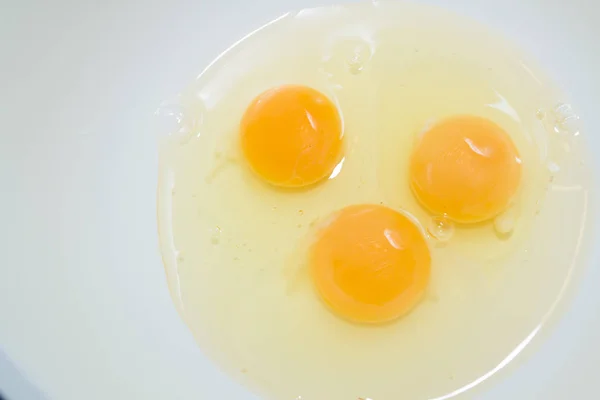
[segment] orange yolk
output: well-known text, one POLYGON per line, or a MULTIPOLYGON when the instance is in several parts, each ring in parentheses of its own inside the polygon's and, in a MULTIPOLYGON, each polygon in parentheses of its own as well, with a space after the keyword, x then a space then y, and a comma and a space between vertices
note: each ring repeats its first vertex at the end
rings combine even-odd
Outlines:
POLYGON ((384 206, 374 205, 352 205, 337 212, 319 234, 311 249, 310 259, 312 279, 321 297, 336 313, 345 318, 360 323, 380 323, 390 321, 407 313, 420 301, 429 280, 430 272, 430 253, 424 238, 417 226, 404 215, 384 206))
POLYGON ((423 134, 411 155, 409 172, 412 191, 423 206, 433 213, 443 215, 459 223, 472 223, 484 221, 492 218, 506 209, 519 186, 521 178, 521 162, 518 151, 508 134, 499 126, 487 119, 473 116, 455 116, 442 121, 423 134))
POLYGON ((342 122, 336 107, 325 95, 309 87, 293 85, 287 85, 268 90, 254 99, 247 109, 241 121, 241 143, 243 152, 252 169, 262 178, 273 185, 285 187, 300 187, 313 184, 330 175, 332 171, 340 160, 342 149, 342 122))

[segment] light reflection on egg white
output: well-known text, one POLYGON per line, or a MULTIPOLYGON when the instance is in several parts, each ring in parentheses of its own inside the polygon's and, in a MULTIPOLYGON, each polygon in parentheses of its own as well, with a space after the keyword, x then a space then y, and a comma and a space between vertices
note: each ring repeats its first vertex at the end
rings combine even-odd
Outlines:
POLYGON ((543 84, 534 72, 529 68, 525 62, 522 61, 521 60, 520 65, 540 86, 543 86, 543 84))
MULTIPOLYGON (((174 241, 172 221, 173 221, 172 215, 173 211, 172 196, 161 196, 159 197, 168 204, 161 205, 161 209, 168 214, 165 218, 161 219, 167 226, 161 230, 169 236, 165 238, 171 251, 172 256, 169 260, 163 259, 164 263, 166 274, 175 278, 171 291, 175 294, 174 299, 177 307, 185 314, 184 303, 182 298, 180 278, 177 265, 180 252, 177 248, 174 241)), ((173 171, 169 170, 166 177, 162 178, 166 179, 167 183, 165 186, 172 194, 175 189, 175 179, 173 171)), ((162 252, 164 259, 164 255, 169 253, 162 252)))
POLYGON ((499 100, 494 103, 487 104, 488 107, 496 109, 511 117, 514 120, 521 123, 521 120, 517 112, 504 97, 494 90, 494 94, 495 93, 499 100))
MULTIPOLYGON (((201 99, 207 108, 212 108, 222 96, 222 94, 227 92, 226 88, 230 86, 235 82, 230 76, 226 79, 219 79, 218 77, 214 79, 197 93, 197 97, 201 99)), ((288 12, 258 28, 244 36, 233 44, 220 54, 209 64, 204 68, 196 78, 198 80, 227 54, 240 44, 252 36, 287 17, 292 13, 288 12)), ((238 76, 242 76, 245 72, 245 66, 239 66, 238 76)))

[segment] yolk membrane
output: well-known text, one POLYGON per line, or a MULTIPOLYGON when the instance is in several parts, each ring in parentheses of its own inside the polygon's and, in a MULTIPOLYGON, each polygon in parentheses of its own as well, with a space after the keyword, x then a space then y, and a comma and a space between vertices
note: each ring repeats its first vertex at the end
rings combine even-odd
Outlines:
POLYGON ((421 299, 428 283, 430 274, 430 253, 426 242, 420 230, 408 217, 388 207, 377 205, 352 205, 341 210, 333 215, 328 223, 318 234, 310 254, 311 276, 319 294, 335 313, 351 321, 362 323, 381 323, 393 320, 407 313, 416 306, 421 299))
POLYGON ((342 122, 336 106, 325 95, 310 87, 295 85, 286 85, 268 90, 254 99, 248 107, 242 119, 240 129, 242 149, 246 159, 255 173, 269 183, 277 186, 291 188, 311 185, 329 176, 341 158, 343 139, 342 122))
POLYGON ((510 137, 500 126, 485 118, 473 116, 455 116, 442 121, 424 133, 419 139, 410 159, 409 172, 410 185, 414 194, 423 206, 433 213, 446 216, 459 223, 474 223, 491 219, 506 209, 519 187, 522 173, 521 160, 517 149, 510 137))

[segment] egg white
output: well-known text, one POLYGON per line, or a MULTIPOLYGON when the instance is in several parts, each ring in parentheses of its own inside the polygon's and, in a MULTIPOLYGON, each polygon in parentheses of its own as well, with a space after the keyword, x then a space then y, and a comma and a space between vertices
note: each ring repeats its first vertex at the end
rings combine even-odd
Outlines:
POLYGON ((232 375, 269 399, 338 400, 365 398, 379 400, 448 398, 467 391, 492 375, 549 324, 569 282, 574 279, 587 243, 586 222, 592 208, 589 172, 582 161, 582 136, 558 135, 548 129, 548 118, 538 119, 540 109, 550 112, 562 96, 537 69, 496 35, 472 21, 435 8, 401 3, 373 3, 305 10, 285 16, 244 39, 212 64, 181 96, 182 106, 197 122, 184 138, 176 134, 161 145, 158 199, 159 232, 166 271, 174 301, 203 350, 232 375), (368 203, 384 204, 413 216, 425 232, 432 218, 414 199, 408 185, 407 163, 414 140, 430 123, 453 114, 482 115, 498 123, 513 137, 523 160, 523 182, 507 220, 496 222, 496 230, 510 231, 498 236, 493 222, 472 227, 455 226, 453 236, 445 243, 431 239, 432 279, 426 299, 411 314, 393 323, 378 327, 353 325, 335 316, 320 302, 307 275, 306 250, 317 226, 333 212, 349 204, 368 203), (266 184, 250 172, 239 151, 238 123, 249 102, 266 88, 289 83, 308 85, 327 94, 337 105, 344 121, 345 158, 329 179, 307 190, 278 190, 266 184))

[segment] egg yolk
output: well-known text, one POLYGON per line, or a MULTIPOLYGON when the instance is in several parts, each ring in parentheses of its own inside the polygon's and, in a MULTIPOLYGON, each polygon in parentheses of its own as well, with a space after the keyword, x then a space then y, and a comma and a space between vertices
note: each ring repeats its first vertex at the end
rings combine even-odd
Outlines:
POLYGON ((320 232, 311 249, 310 262, 312 279, 322 299, 339 315, 351 321, 362 323, 380 323, 393 320, 409 312, 420 300, 428 283, 430 274, 430 253, 424 238, 417 226, 408 218, 402 214, 387 207, 376 205, 352 205, 337 212, 320 232))
POLYGON ((309 87, 294 85, 286 85, 268 90, 254 99, 247 109, 241 121, 241 143, 244 155, 253 170, 266 181, 276 186, 289 187, 300 187, 313 184, 330 175, 341 157, 343 132, 341 118, 335 105, 323 94, 309 87))
POLYGON ((506 132, 499 126, 488 119, 472 116, 455 116, 442 121, 424 133, 418 142, 411 156, 409 169, 411 189, 422 205, 433 213, 446 215, 450 219, 460 223, 473 223, 488 220, 505 210, 518 189, 521 178, 521 161, 516 147, 506 132))

